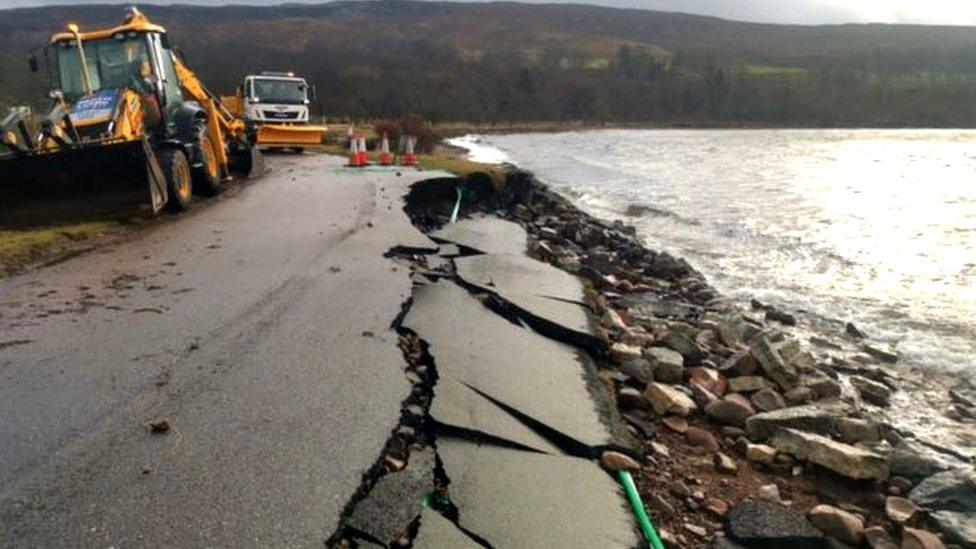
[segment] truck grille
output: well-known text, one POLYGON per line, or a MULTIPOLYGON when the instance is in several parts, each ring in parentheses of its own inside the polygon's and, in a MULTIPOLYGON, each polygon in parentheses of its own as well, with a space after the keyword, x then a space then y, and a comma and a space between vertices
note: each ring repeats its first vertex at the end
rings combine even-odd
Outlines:
POLYGON ((267 111, 263 111, 263 114, 266 119, 287 120, 293 120, 298 118, 298 112, 287 112, 267 111))

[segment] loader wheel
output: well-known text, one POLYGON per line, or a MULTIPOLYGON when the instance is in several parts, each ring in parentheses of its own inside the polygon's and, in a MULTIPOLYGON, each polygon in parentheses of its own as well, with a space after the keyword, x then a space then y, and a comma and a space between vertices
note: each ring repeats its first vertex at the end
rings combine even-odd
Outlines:
POLYGON ((200 165, 193 168, 193 175, 194 191, 203 196, 213 196, 217 194, 221 186, 221 171, 217 157, 217 144, 205 122, 197 126, 196 148, 200 165))
POLYGON ((165 207, 172 212, 184 211, 188 206, 192 198, 193 185, 190 166, 185 153, 179 149, 164 149, 158 152, 158 158, 160 166, 167 180, 169 198, 165 207))

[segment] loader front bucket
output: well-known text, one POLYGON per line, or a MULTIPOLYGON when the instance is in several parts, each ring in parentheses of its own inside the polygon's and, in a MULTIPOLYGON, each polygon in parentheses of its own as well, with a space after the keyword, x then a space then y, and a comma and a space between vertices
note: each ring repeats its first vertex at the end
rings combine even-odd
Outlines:
POLYGON ((0 157, 0 218, 27 209, 55 212, 59 210, 86 209, 106 210, 125 204, 150 204, 156 212, 166 201, 166 186, 152 150, 144 139, 125 142, 91 144, 53 150, 39 150, 0 157))
POLYGON ((264 124, 258 127, 256 142, 259 147, 282 147, 286 148, 311 146, 322 144, 327 128, 323 126, 297 125, 271 124, 264 124))

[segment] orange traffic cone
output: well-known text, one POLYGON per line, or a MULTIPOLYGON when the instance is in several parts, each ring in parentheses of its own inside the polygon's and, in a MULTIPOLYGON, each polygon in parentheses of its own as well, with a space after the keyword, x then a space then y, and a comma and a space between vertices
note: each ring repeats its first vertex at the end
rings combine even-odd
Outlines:
POLYGON ((391 165, 393 162, 393 157, 391 153, 390 154, 389 142, 387 134, 384 132, 382 136, 381 146, 378 158, 380 165, 387 166, 391 165))
POLYGON ((407 136, 405 144, 406 145, 403 159, 402 164, 406 166, 413 166, 417 164, 417 158, 414 152, 414 150, 416 139, 414 136, 407 136))
POLYGON ((366 140, 365 135, 361 133, 358 139, 358 146, 359 160, 360 166, 366 166, 368 163, 368 154, 366 144, 366 140))
POLYGON ((354 138, 349 140, 350 146, 347 167, 359 167, 363 166, 360 158, 360 154, 358 148, 358 140, 354 138))

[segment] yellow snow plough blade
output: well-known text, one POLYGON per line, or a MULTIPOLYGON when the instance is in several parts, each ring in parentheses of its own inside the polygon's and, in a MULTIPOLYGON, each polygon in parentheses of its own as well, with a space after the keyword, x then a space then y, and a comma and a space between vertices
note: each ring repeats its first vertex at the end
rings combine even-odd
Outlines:
POLYGON ((300 125, 268 124, 264 124, 258 127, 256 142, 257 146, 274 147, 302 147, 322 144, 327 128, 323 126, 300 125))

